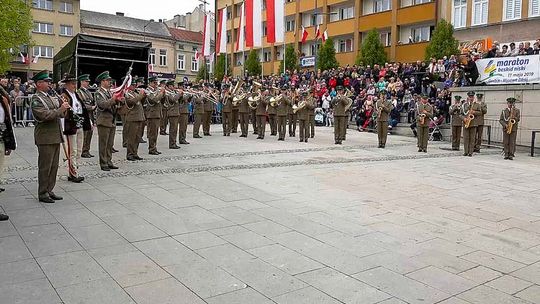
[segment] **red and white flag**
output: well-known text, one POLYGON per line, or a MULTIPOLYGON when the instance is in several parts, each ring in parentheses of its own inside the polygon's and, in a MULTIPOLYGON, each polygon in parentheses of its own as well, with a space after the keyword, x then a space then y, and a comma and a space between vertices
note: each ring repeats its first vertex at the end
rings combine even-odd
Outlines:
POLYGON ((284 16, 285 6, 285 0, 267 0, 266 5, 267 29, 267 43, 280 43, 284 42, 285 24, 284 16))
POLYGON ((303 25, 302 28, 302 36, 301 43, 305 43, 308 37, 308 33, 307 31, 304 27, 303 25))
POLYGON ((29 59, 25 56, 24 56, 22 52, 19 53, 19 58, 21 63, 25 64, 29 63, 29 59))
POLYGON ((154 64, 149 64, 148 67, 148 72, 153 72, 154 70, 154 64))
POLYGON ((325 30, 322 36, 322 41, 324 42, 328 39, 328 35, 327 30, 325 30))
POLYGON ((227 7, 223 8, 223 9, 219 10, 218 17, 219 17, 218 24, 218 28, 217 26, 218 31, 217 35, 218 35, 216 43, 216 54, 226 53, 227 51, 227 30, 226 13, 227 7))
POLYGON ((244 31, 245 25, 245 3, 243 2, 241 6, 239 24, 237 39, 236 44, 236 51, 244 51, 245 37, 245 29, 244 31))
POLYGON ((246 38, 245 36, 246 47, 262 47, 262 35, 263 37, 262 28, 262 0, 245 0, 245 26, 246 38))
POLYGON ((320 25, 317 25, 315 33, 315 38, 316 40, 320 38, 319 37, 321 36, 320 28, 320 25))
POLYGON ((197 51, 199 50, 195 50, 195 54, 194 55, 196 60, 197 60, 201 59, 199 58, 201 55, 202 54, 197 51))
POLYGON ((38 63, 38 61, 41 56, 38 54, 37 56, 33 57, 32 63, 34 64, 38 63))
POLYGON ((211 53, 210 47, 211 31, 211 18, 210 14, 205 14, 204 23, 204 34, 203 39, 202 54, 205 56, 209 56, 211 53))

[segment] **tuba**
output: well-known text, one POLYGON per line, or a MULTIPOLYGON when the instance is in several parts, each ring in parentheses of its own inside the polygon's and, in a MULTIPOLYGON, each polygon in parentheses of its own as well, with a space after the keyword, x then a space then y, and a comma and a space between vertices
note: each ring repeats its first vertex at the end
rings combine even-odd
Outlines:
POLYGON ((515 118, 515 106, 512 106, 512 107, 510 111, 510 115, 507 126, 506 132, 507 134, 511 134, 512 133, 513 127, 516 123, 517 122, 515 118))

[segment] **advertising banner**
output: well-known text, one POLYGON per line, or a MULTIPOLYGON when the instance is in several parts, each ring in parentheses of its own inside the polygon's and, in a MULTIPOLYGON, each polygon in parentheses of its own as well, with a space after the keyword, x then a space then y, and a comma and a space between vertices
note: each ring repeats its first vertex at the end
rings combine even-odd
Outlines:
POLYGON ((307 56, 305 57, 301 57, 300 60, 300 65, 302 68, 309 67, 314 67, 315 65, 315 56, 307 56))
POLYGON ((540 55, 530 55, 528 56, 505 57, 481 59, 476 61, 477 69, 478 67, 479 77, 476 83, 484 83, 490 85, 515 84, 540 83, 540 55))

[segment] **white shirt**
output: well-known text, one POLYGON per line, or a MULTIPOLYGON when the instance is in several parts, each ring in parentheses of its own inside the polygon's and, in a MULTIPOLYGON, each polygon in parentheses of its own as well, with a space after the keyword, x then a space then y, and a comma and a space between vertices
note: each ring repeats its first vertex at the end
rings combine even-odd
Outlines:
POLYGON ((79 102, 77 97, 75 93, 71 92, 68 90, 66 90, 71 97, 73 102, 72 108, 74 113, 78 114, 82 114, 83 113, 82 104, 79 102))
POLYGON ((2 106, 0 106, 0 123, 5 123, 5 114, 4 110, 2 106))

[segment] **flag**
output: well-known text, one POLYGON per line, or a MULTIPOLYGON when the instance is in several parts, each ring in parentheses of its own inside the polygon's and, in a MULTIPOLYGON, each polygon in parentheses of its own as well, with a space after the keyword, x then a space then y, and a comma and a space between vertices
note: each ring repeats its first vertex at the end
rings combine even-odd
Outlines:
POLYGON ((200 54, 197 49, 196 51, 195 49, 195 55, 194 55, 196 60, 199 60, 200 54))
POLYGON ((32 63, 34 64, 38 63, 38 61, 41 56, 39 54, 33 58, 32 63))
POLYGON ((302 26, 302 36, 301 43, 305 43, 307 39, 308 35, 308 33, 306 29, 305 30, 304 26, 302 26))
POLYGON ((20 52, 19 55, 20 57, 19 58, 21 63, 25 64, 29 63, 29 61, 27 57, 22 54, 24 53, 20 52))
POLYGON ((209 73, 213 73, 214 69, 214 63, 215 57, 215 53, 212 53, 209 59, 210 69, 209 73))
POLYGON ((240 15, 238 32, 236 44, 236 51, 244 51, 245 35, 245 29, 244 31, 245 25, 245 2, 243 2, 241 6, 241 10, 240 15))
POLYGON ((285 25, 284 14, 284 0, 267 0, 266 10, 267 24, 267 43, 280 43, 284 42, 285 25))
POLYGON ((211 53, 210 47, 211 31, 211 18, 210 14, 205 14, 204 21, 203 43, 202 50, 202 54, 205 56, 209 56, 211 53))
POLYGON ((223 53, 227 53, 227 31, 226 14, 227 6, 223 9, 219 10, 219 15, 218 13, 219 18, 218 25, 218 37, 216 43, 216 53, 219 54, 223 53))
POLYGON ((246 35, 245 39, 246 47, 262 47, 262 35, 263 37, 262 28, 262 0, 245 0, 245 29, 246 35))
POLYGON ((149 64, 148 67, 148 72, 153 72, 154 70, 154 65, 153 64, 149 64))
POLYGON ((316 41, 321 35, 320 30, 320 25, 317 25, 316 30, 315 37, 316 41))
POLYGON ((328 38, 328 36, 327 29, 326 29, 323 34, 322 37, 322 41, 325 42, 328 38))

